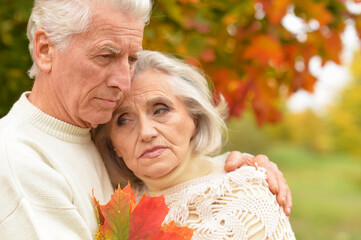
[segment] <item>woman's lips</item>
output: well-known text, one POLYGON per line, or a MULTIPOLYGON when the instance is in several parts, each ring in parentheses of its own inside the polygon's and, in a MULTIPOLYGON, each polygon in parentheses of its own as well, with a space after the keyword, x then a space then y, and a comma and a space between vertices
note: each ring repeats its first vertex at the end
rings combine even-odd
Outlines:
POLYGON ((164 146, 156 146, 151 148, 150 148, 144 151, 140 156, 140 158, 155 158, 161 155, 167 148, 164 146))

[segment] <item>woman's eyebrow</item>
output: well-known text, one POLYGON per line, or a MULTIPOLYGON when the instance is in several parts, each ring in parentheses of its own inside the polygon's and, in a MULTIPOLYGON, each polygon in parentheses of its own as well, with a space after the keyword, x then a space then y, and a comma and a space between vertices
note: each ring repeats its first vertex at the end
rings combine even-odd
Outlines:
POLYGON ((151 106, 158 103, 164 103, 168 105, 173 106, 173 102, 168 98, 161 96, 159 97, 157 97, 150 100, 146 103, 147 106, 151 106))
POLYGON ((129 106, 124 106, 126 107, 120 107, 116 109, 113 113, 112 117, 113 117, 118 114, 122 112, 128 111, 130 108, 129 106))

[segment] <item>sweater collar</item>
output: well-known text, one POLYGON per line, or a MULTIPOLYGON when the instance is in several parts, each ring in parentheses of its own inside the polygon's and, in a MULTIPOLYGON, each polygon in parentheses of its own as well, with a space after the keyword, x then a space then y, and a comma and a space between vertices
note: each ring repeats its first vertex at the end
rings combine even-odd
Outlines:
POLYGON ((194 158, 193 156, 192 158, 190 152, 187 157, 183 163, 175 168, 171 172, 164 176, 160 178, 154 179, 147 177, 142 176, 142 177, 137 176, 145 183, 149 197, 155 195, 159 192, 171 187, 190 180, 208 175, 212 172, 213 168, 213 162, 209 161, 208 157, 203 156, 194 158))
POLYGON ((19 100, 15 105, 13 110, 18 111, 17 115, 26 115, 34 126, 50 135, 68 142, 79 143, 85 143, 91 141, 90 130, 92 128, 82 128, 65 122, 57 119, 43 112, 38 108, 31 103, 28 99, 30 92, 24 92, 21 96, 19 100))

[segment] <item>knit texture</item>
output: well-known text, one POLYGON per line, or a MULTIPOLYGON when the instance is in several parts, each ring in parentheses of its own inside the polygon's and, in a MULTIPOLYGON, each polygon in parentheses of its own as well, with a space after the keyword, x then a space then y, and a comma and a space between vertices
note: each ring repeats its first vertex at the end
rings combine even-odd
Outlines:
POLYGON ((5 117, 0 120, 0 239, 25 239, 30 240, 67 239, 78 240, 94 239, 98 226, 91 196, 93 188, 96 197, 104 204, 108 201, 113 191, 110 181, 103 162, 90 136, 90 129, 78 127, 61 121, 46 114, 31 104, 27 98, 28 93, 24 93, 5 117))

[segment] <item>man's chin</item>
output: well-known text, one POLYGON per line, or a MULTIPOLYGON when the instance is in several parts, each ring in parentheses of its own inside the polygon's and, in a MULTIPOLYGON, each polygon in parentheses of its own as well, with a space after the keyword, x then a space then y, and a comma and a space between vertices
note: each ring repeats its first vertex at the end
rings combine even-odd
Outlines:
POLYGON ((111 122, 110 121, 112 117, 112 113, 104 113, 102 114, 100 113, 95 114, 99 116, 95 117, 93 115, 93 117, 89 122, 88 120, 89 126, 90 127, 95 128, 99 125, 101 124, 105 124, 109 122, 111 122))

